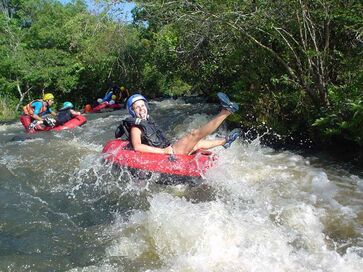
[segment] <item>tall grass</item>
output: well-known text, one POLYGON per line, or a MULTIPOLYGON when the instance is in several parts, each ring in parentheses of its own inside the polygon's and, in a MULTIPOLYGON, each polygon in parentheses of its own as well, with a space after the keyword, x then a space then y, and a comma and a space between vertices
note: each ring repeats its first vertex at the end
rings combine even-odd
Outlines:
POLYGON ((10 100, 8 97, 0 95, 0 120, 3 121, 12 120, 17 118, 19 114, 15 109, 16 106, 14 101, 10 100))

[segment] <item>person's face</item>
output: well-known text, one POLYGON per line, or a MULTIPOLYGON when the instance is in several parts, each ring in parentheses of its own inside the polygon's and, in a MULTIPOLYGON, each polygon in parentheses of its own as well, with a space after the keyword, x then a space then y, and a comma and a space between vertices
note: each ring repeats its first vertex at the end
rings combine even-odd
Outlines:
POLYGON ((141 119, 147 119, 148 112, 147 109, 145 102, 143 100, 139 100, 134 103, 133 103, 132 107, 135 113, 136 117, 140 118, 141 119))
POLYGON ((46 101, 50 107, 51 106, 52 106, 54 102, 54 100, 52 99, 46 101))

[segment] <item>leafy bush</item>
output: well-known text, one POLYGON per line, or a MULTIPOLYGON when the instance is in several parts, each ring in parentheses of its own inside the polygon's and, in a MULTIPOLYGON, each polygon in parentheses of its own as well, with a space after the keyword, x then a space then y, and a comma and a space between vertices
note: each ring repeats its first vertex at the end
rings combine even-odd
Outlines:
POLYGON ((180 79, 176 79, 170 83, 170 86, 168 90, 167 94, 173 96, 178 96, 187 94, 191 94, 189 92, 191 88, 191 86, 185 82, 180 79))
POLYGON ((330 140, 337 136, 356 143, 361 146, 363 146, 363 101, 360 99, 359 99, 345 103, 345 107, 340 108, 330 112, 319 118, 313 123, 313 126, 318 128, 322 134, 324 138, 330 140))

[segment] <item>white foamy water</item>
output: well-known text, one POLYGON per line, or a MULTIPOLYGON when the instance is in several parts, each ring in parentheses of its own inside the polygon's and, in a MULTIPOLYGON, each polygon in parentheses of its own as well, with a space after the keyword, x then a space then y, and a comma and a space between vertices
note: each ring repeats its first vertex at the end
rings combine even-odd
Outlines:
POLYGON ((15 129, 22 129, 23 127, 20 122, 16 123, 15 121, 14 123, 4 124, 0 124, 0 132, 7 132, 8 130, 15 129))
MULTIPOLYGON (((238 139, 230 149, 217 148, 213 150, 219 157, 217 165, 206 173, 203 184, 193 187, 186 185, 165 186, 155 183, 159 177, 153 174, 145 180, 138 180, 130 171, 116 168, 104 161, 101 152, 105 143, 112 138, 118 124, 127 114, 125 110, 87 116, 88 122, 80 128, 56 133, 45 133, 33 136, 39 137, 19 142, 10 142, 11 137, 20 133, 19 125, 11 124, 2 127, 5 136, 1 138, 0 179, 1 239, 0 270, 25 271, 30 268, 36 271, 139 271, 158 272, 175 271, 179 272, 288 271, 361 271, 363 266, 363 227, 362 218, 363 180, 359 175, 350 173, 342 167, 335 166, 318 158, 311 158, 286 151, 280 152, 261 146, 259 138, 250 143, 238 139)), ((214 111, 215 106, 187 104, 182 100, 151 103, 155 118, 172 138, 176 138, 209 120, 211 116, 207 111, 214 111)), ((227 135, 227 128, 223 126, 209 138, 227 135)))
MULTIPOLYGON (((334 174, 312 166, 307 158, 287 152, 277 153, 270 149, 260 147, 258 143, 246 144, 239 142, 231 150, 219 150, 220 157, 219 165, 208 172, 206 182, 213 190, 214 198, 204 201, 164 192, 152 194, 148 197, 149 209, 145 211, 135 211, 127 220, 116 214, 114 225, 104 233, 113 237, 112 242, 106 250, 107 258, 128 258, 136 263, 145 262, 156 267, 146 271, 361 271, 363 263, 361 246, 350 246, 345 252, 338 250, 350 243, 329 235, 343 235, 345 230, 344 226, 334 226, 341 229, 330 233, 327 221, 342 217, 356 226, 355 231, 361 244, 361 226, 354 222, 359 215, 362 206, 358 209, 353 205, 356 200, 346 204, 341 203, 337 200, 342 192, 334 180, 334 174), (153 257, 145 261, 146 256, 153 257)), ((358 189, 358 194, 362 195, 362 191, 358 189)))
POLYGON ((186 102, 181 98, 177 98, 179 99, 165 99, 162 101, 151 101, 150 104, 155 106, 160 109, 173 109, 176 107, 189 107, 187 106, 191 104, 186 104, 186 102))

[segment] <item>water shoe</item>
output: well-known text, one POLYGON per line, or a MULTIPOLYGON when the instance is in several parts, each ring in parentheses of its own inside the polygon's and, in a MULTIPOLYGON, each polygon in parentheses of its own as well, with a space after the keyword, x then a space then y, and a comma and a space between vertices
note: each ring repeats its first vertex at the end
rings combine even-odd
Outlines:
POLYGON ((50 117, 46 117, 43 121, 43 124, 47 127, 53 127, 51 128, 55 127, 56 124, 56 120, 50 117))
POLYGON ((29 130, 34 130, 37 124, 37 120, 34 120, 33 122, 29 124, 28 129, 29 130))
POLYGON ((227 149, 228 148, 229 148, 234 141, 241 136, 242 131, 240 130, 242 129, 237 128, 235 129, 233 129, 226 138, 226 143, 222 146, 227 149))
POLYGON ((239 108, 238 104, 235 103, 230 101, 229 97, 224 93, 220 92, 218 92, 217 95, 219 99, 221 106, 227 110, 233 113, 237 111, 239 108))

